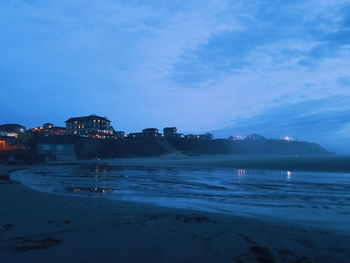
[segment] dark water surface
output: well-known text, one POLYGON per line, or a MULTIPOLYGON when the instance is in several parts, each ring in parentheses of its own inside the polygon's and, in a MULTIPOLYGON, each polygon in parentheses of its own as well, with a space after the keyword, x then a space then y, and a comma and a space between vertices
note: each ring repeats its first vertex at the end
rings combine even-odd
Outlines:
POLYGON ((171 168, 126 167, 99 165, 86 165, 84 166, 52 166, 14 172, 11 177, 29 187, 43 192, 89 196, 96 196, 119 200, 124 200, 149 203, 163 206, 183 208, 221 213, 258 217, 266 219, 306 224, 335 230, 350 233, 350 174, 343 173, 300 172, 233 169, 203 169, 171 168))

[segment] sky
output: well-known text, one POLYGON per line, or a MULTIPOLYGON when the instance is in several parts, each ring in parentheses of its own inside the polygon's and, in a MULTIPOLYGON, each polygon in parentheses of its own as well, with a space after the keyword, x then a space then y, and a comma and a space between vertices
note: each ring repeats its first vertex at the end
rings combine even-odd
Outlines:
POLYGON ((317 142, 331 150, 342 153, 350 153, 350 0, 189 0, 185 1, 169 0, 106 0, 102 1, 88 0, 9 0, 0 2, 0 123, 20 123, 29 128, 49 122, 62 127, 65 120, 71 117, 94 114, 108 117, 116 130, 138 131, 146 127, 157 127, 176 126, 180 132, 213 132, 216 137, 259 133, 268 138, 290 136, 296 139, 317 142))

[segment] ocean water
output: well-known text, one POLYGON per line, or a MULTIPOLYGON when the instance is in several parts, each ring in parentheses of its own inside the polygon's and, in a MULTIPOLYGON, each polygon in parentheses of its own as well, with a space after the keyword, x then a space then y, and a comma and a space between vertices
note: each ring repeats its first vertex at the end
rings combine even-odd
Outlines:
POLYGON ((333 173, 253 170, 237 169, 203 169, 171 168, 128 167, 101 165, 84 165, 82 166, 55 166, 41 167, 12 173, 11 178, 18 181, 31 188, 43 192, 94 197, 100 197, 118 200, 123 200, 148 203, 163 206, 237 215, 309 225, 343 232, 350 234, 350 173, 333 173))

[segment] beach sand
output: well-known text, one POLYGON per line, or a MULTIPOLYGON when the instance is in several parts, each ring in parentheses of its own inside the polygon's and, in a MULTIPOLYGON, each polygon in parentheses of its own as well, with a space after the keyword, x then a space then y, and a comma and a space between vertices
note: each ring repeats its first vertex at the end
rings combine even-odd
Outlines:
MULTIPOLYGON (((0 263, 19 262, 77 262, 81 263, 100 262, 254 262, 350 262, 350 237, 341 233, 335 233, 316 228, 305 227, 279 222, 271 222, 258 218, 249 218, 215 214, 178 209, 160 207, 143 204, 89 197, 67 196, 37 192, 2 177, 0 184, 0 263)), ((14 168, 0 167, 0 175, 5 175, 14 168)))

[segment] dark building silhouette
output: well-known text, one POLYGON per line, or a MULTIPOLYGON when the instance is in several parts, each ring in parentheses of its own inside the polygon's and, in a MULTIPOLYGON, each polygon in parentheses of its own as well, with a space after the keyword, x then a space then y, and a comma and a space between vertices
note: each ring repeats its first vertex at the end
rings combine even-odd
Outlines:
POLYGON ((199 135, 199 139, 208 140, 212 140, 213 139, 213 135, 210 133, 205 133, 207 134, 197 135, 198 137, 199 135))
POLYGON ((26 130, 27 129, 23 126, 18 124, 2 124, 4 125, 0 125, 0 136, 5 137, 12 137, 16 138, 22 134, 24 134, 26 130))
POLYGON ((144 136, 142 132, 138 132, 140 133, 132 133, 128 134, 127 138, 136 138, 143 137, 144 136))
POLYGON ((58 136, 65 135, 67 131, 65 127, 54 126, 54 125, 50 123, 46 123, 41 126, 31 129, 30 132, 37 135, 42 136, 58 136))
POLYGON ((105 117, 101 117, 96 115, 91 115, 89 116, 77 117, 68 119, 66 122, 67 135, 76 135, 84 137, 101 138, 114 138, 114 130, 110 123, 112 122, 105 117))
POLYGON ((185 135, 184 138, 187 139, 196 139, 196 136, 193 134, 187 134, 189 135, 185 135))
POLYGON ((75 148, 74 144, 65 143, 63 142, 53 143, 43 142, 45 143, 39 142, 36 147, 36 150, 37 154, 45 156, 45 160, 48 161, 59 161, 72 160, 76 160, 75 149, 75 148))
POLYGON ((144 137, 161 137, 161 135, 158 130, 159 129, 153 128, 147 128, 142 131, 144 137))
POLYGON ((167 127, 163 129, 164 136, 167 137, 175 137, 175 136, 177 132, 177 128, 175 127, 167 127))
POLYGON ((4 137, 0 138, 0 153, 2 153, 5 151, 14 151, 21 150, 25 149, 25 146, 19 142, 19 140, 15 137, 4 137))
POLYGON ((192 134, 186 135, 183 137, 186 139, 194 139, 207 140, 211 140, 213 139, 213 135, 209 133, 205 133, 207 134, 202 134, 196 135, 192 134))
POLYGON ((164 137, 169 138, 181 138, 183 134, 177 133, 177 128, 175 127, 167 127, 163 129, 163 131, 164 137))
POLYGON ((115 138, 117 138, 124 139, 125 137, 125 132, 123 131, 115 131, 114 134, 115 138))
MULTIPOLYGON (((77 159, 76 151, 76 147, 79 143, 76 142, 81 141, 86 141, 90 140, 86 138, 80 138, 69 136, 41 136, 39 137, 33 137, 30 143, 30 148, 32 153, 35 153, 37 157, 42 161, 56 161, 73 160, 77 159)), ((89 139, 93 142, 95 140, 89 139)))

